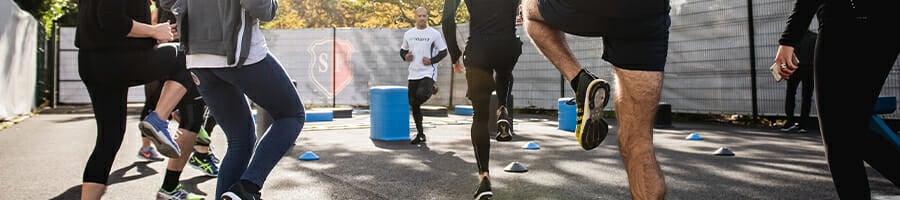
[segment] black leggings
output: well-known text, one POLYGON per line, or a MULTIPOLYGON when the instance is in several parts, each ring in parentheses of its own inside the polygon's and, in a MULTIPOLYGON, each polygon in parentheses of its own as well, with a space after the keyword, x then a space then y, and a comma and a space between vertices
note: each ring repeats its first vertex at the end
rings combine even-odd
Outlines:
MULTIPOLYGON (((190 84, 186 89, 187 91, 176 107, 177 108, 180 120, 178 127, 192 132, 197 133, 203 125, 206 106, 199 94, 196 86, 192 81, 190 84)), ((145 104, 140 115, 140 119, 144 119, 151 112, 155 109, 156 103, 159 99, 162 91, 162 86, 166 80, 160 80, 158 81, 152 81, 145 84, 145 104)), ((203 145, 208 146, 208 144, 203 145)))
POLYGON ((422 127, 423 115, 421 110, 421 106, 431 97, 434 92, 434 80, 426 77, 421 79, 413 80, 408 80, 408 94, 409 102, 416 127, 419 134, 424 134, 423 125, 422 127))
MULTIPOLYGON (((800 128, 810 128, 809 119, 811 108, 811 104, 814 85, 812 72, 811 71, 802 71, 798 70, 787 80, 787 84, 785 100, 785 115, 786 113, 788 123, 798 122, 800 128), (799 119, 795 119, 794 113, 796 105, 796 99, 797 89, 802 83, 801 96, 801 106, 800 117, 799 119)), ((801 65, 800 68, 811 68, 813 65, 801 65)))
POLYGON ((490 153, 490 137, 489 125, 497 122, 489 122, 491 112, 496 112, 490 110, 491 94, 496 89, 499 106, 505 106, 511 93, 514 80, 512 72, 521 53, 522 42, 518 38, 506 40, 470 40, 467 44, 464 55, 464 63, 466 63, 466 78, 468 86, 467 97, 472 101, 474 115, 470 132, 479 172, 489 172, 488 168, 490 153), (492 75, 496 71, 496 76, 492 75))
POLYGON ((867 163, 896 186, 900 187, 900 162, 895 161, 900 155, 897 147, 884 137, 868 130, 875 103, 884 83, 900 52, 900 40, 891 29, 896 23, 894 14, 887 10, 900 6, 896 1, 867 1, 872 9, 884 9, 883 12, 874 12, 866 24, 853 20, 853 16, 839 16, 845 12, 840 12, 838 7, 844 4, 832 5, 831 10, 825 10, 828 14, 818 37, 814 67, 816 87, 816 101, 823 140, 829 168, 840 199, 872 199, 865 164, 867 163), (877 6, 872 4, 895 4, 890 6, 885 5, 877 6))
POLYGON ((157 49, 135 50, 118 50, 102 51, 80 50, 78 55, 79 69, 79 74, 89 93, 97 125, 97 134, 95 147, 87 161, 83 177, 83 182, 106 184, 115 157, 121 145, 125 133, 127 93, 129 87, 157 80, 174 80, 183 85, 188 85, 192 84, 191 78, 183 63, 184 57, 179 54, 174 46, 163 46, 157 49))

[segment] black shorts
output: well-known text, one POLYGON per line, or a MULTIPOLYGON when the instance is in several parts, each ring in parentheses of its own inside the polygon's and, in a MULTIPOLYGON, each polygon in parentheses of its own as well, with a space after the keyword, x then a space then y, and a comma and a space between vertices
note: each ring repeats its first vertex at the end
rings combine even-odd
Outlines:
MULTIPOLYGON (((667 5, 663 8, 654 7, 652 12, 644 10, 639 14, 633 15, 624 14, 609 7, 604 7, 605 3, 612 1, 575 1, 553 0, 538 0, 538 9, 545 22, 552 28, 574 35, 589 37, 603 37, 603 59, 618 67, 633 70, 656 71, 664 71, 668 48, 669 27, 671 23, 667 5)), ((635 7, 633 3, 608 3, 618 7, 628 6, 635 7)), ((655 3, 668 1, 645 1, 655 3)))
POLYGON ((408 97, 410 105, 415 106, 420 105, 426 102, 433 94, 435 90, 434 89, 435 82, 432 78, 426 77, 425 78, 412 80, 408 80, 408 97))

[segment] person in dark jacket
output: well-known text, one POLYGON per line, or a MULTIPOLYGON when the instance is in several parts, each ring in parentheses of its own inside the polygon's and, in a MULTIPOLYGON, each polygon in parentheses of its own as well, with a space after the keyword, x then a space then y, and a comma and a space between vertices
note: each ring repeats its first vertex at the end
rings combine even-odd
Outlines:
POLYGON ((869 124, 874 111, 874 106, 884 84, 900 53, 900 39, 893 30, 897 22, 896 8, 900 7, 900 1, 864 0, 797 0, 780 40, 780 46, 774 63, 781 66, 780 73, 783 77, 788 77, 800 67, 790 62, 794 52, 790 47, 798 43, 807 30, 814 14, 818 17, 819 27, 813 64, 817 113, 828 165, 838 196, 842 199, 871 199, 866 163, 899 188, 900 186, 900 162, 895 162, 900 156, 900 148, 889 140, 869 130, 869 124))
POLYGON ((813 123, 809 120, 811 109, 812 97, 814 86, 812 71, 813 52, 817 33, 808 31, 794 49, 795 54, 799 62, 797 71, 790 76, 787 81, 785 101, 785 112, 787 119, 781 129, 782 132, 791 132, 806 133, 810 127, 810 123, 813 123), (796 106, 796 98, 797 90, 802 83, 801 98, 801 103, 800 118, 795 118, 794 113, 796 106))

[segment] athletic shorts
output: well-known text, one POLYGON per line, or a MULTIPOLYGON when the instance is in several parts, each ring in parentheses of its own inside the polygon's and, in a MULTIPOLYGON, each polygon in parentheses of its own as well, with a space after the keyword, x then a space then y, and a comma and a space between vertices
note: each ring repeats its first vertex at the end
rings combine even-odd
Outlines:
POLYGON ((668 48, 669 29, 671 22, 668 13, 668 1, 657 0, 640 2, 666 3, 664 8, 659 7, 663 5, 650 6, 656 8, 653 12, 637 9, 630 15, 624 11, 639 4, 623 0, 608 0, 604 1, 594 0, 582 1, 576 0, 538 0, 538 9, 545 22, 552 28, 574 35, 589 37, 602 37, 604 54, 602 58, 617 67, 632 70, 655 71, 664 71, 668 48), (607 2, 610 6, 604 6, 607 2))

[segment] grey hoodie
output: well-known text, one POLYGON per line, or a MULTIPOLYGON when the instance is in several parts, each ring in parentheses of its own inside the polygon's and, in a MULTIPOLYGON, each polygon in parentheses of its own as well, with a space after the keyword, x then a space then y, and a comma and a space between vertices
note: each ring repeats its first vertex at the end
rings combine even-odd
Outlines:
MULTIPOLYGON (((193 54, 209 54, 226 56, 228 67, 239 67, 243 65, 248 56, 251 44, 251 37, 253 25, 263 21, 271 21, 275 16, 277 7, 277 0, 178 0, 171 10, 177 15, 179 23, 178 28, 182 47, 188 55, 193 54)), ((165 1, 176 1, 176 0, 161 0, 161 4, 165 1)))

